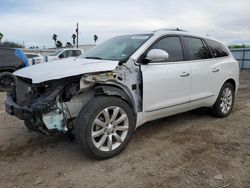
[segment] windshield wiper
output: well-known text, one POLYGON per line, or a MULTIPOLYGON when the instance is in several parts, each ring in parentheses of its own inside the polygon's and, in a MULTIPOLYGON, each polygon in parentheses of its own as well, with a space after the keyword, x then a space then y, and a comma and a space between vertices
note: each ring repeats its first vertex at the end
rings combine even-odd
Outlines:
POLYGON ((84 57, 87 59, 98 59, 102 60, 102 58, 98 57, 84 57))

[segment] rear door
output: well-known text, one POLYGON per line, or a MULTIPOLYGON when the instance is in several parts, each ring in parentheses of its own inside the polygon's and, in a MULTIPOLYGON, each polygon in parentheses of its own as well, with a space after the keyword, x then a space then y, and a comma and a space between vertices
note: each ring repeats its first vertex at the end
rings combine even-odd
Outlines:
POLYGON ((161 39, 152 46, 148 51, 151 49, 161 49, 166 51, 169 55, 168 61, 162 62, 154 62, 146 64, 142 64, 141 68, 143 80, 143 117, 145 121, 155 119, 169 115, 173 114, 181 110, 182 111, 188 108, 188 104, 190 101, 191 70, 190 64, 184 62, 183 50, 180 38, 177 36, 168 36, 161 39))
POLYGON ((192 107, 196 107, 210 105, 216 96, 218 85, 218 76, 219 71, 217 65, 218 62, 214 59, 211 52, 206 44, 203 39, 192 37, 184 36, 183 39, 186 51, 185 50, 188 61, 191 65, 192 78, 190 99, 192 107))

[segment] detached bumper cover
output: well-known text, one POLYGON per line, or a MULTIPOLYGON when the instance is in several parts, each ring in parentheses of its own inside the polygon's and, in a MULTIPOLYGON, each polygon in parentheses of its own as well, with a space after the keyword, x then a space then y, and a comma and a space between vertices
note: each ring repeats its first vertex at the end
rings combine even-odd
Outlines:
POLYGON ((12 97, 10 96, 8 96, 5 102, 5 111, 9 114, 17 117, 22 120, 28 119, 34 116, 34 112, 30 109, 29 108, 21 107, 14 102, 12 97))

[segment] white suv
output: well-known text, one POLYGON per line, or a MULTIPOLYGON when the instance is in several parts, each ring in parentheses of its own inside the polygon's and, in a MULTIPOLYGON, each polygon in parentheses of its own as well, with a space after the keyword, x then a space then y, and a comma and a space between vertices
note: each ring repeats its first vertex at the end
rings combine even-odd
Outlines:
POLYGON ((25 120, 25 124, 28 129, 50 134, 60 131, 66 133, 72 133, 85 153, 94 158, 103 159, 114 156, 121 152, 131 139, 133 131, 139 126, 149 121, 194 109, 207 106, 216 117, 226 117, 232 110, 237 89, 239 85, 239 69, 238 64, 228 49, 223 44, 211 38, 177 30, 161 30, 156 32, 115 37, 90 50, 75 60, 69 59, 63 63, 57 62, 33 66, 19 70, 14 73, 17 77, 16 88, 8 96, 6 102, 6 111, 10 114, 25 120))
POLYGON ((76 57, 81 56, 79 55, 83 54, 84 51, 81 49, 75 49, 69 48, 71 49, 62 49, 58 50, 51 54, 47 56, 45 56, 45 62, 56 60, 61 60, 61 59, 73 57, 73 58, 76 57))

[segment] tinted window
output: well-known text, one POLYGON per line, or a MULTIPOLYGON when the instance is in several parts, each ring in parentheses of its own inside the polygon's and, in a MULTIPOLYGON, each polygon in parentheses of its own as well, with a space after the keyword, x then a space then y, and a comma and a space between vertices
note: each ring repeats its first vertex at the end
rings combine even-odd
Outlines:
POLYGON ((183 37, 185 45, 188 58, 188 60, 192 60, 205 59, 210 58, 209 55, 207 48, 204 45, 201 39, 189 37, 183 37))
POLYGON ((80 50, 75 50, 74 53, 74 57, 76 57, 82 54, 80 50))
POLYGON ((74 50, 70 50, 69 49, 68 54, 69 52, 68 57, 74 57, 74 50))
POLYGON ((178 37, 167 37, 162 39, 155 44, 153 46, 151 49, 161 49, 165 51, 169 54, 169 57, 168 62, 181 61, 183 61, 183 53, 180 38, 178 37))
POLYGON ((59 55, 59 58, 66 58, 67 56, 67 51, 65 51, 59 55))
POLYGON ((211 40, 206 40, 207 45, 209 46, 211 50, 213 55, 216 59, 216 57, 221 57, 228 56, 228 54, 227 50, 221 43, 211 40))
POLYGON ((52 56, 56 56, 60 54, 60 53, 64 51, 62 50, 57 50, 57 51, 49 55, 52 56))
POLYGON ((32 54, 25 54, 27 58, 31 58, 38 57, 38 55, 32 54))
POLYGON ((73 51, 71 50, 67 50, 63 52, 60 56, 60 58, 64 58, 73 57, 73 51), (62 56, 61 57, 61 55, 62 55, 62 56))

